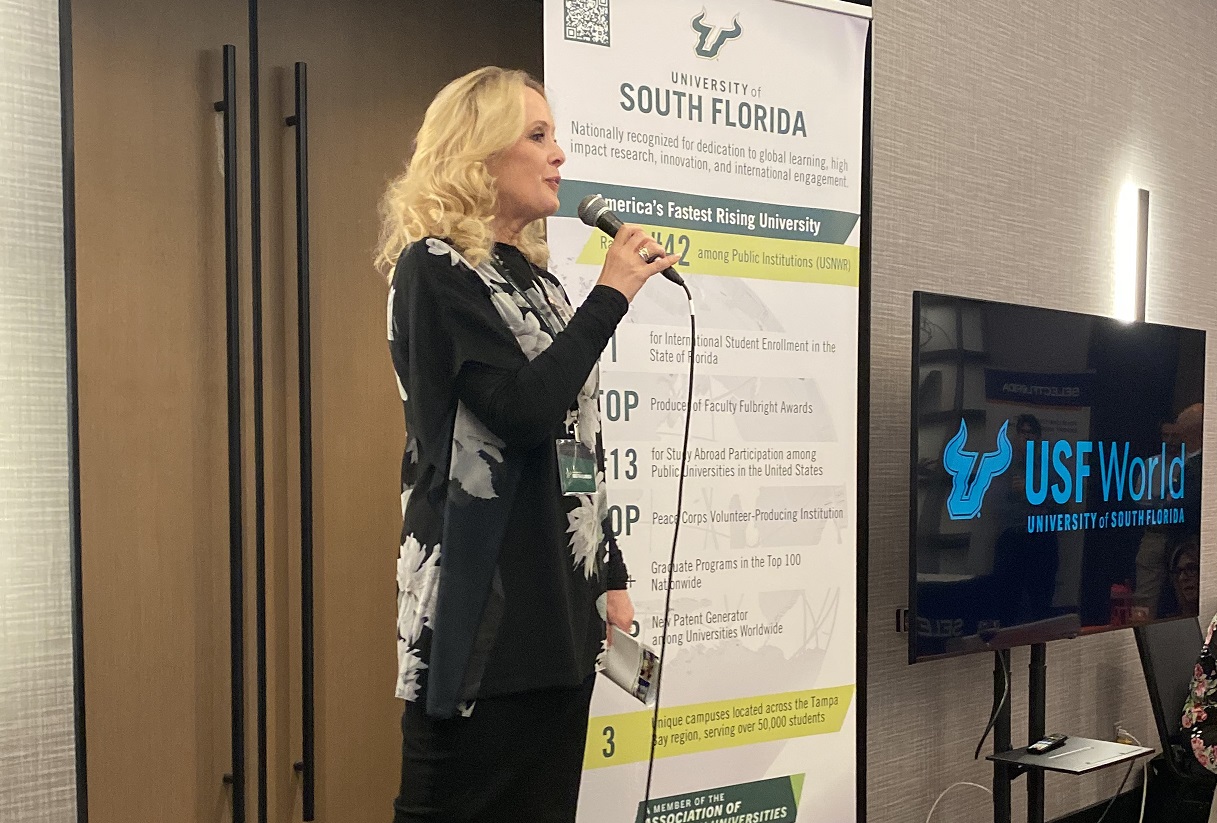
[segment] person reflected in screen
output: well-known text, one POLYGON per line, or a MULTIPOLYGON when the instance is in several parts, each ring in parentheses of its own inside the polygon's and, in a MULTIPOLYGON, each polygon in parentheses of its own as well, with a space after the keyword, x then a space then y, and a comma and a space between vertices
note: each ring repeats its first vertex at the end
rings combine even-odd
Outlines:
POLYGON ((1001 500, 1000 516, 1003 528, 995 543, 993 572, 994 602, 1001 625, 1006 627, 1048 618, 1055 614, 1053 607, 1059 561, 1059 547, 1057 535, 1052 532, 1028 533, 1028 515, 1047 512, 1047 506, 1033 507, 1028 501, 1025 488, 1028 444, 1042 440, 1042 426, 1036 415, 1024 413, 1017 416, 1011 441, 1013 452, 1012 464, 1001 500))
MULTIPOLYGON (((1182 478, 1169 478, 1183 484, 1184 496, 1181 506, 1184 515, 1182 523, 1146 528, 1137 549, 1134 606, 1137 616, 1144 621, 1178 614, 1181 603, 1176 597, 1171 565, 1181 546, 1189 540, 1198 540, 1200 526, 1202 482, 1202 450, 1204 405, 1198 403, 1186 407, 1173 422, 1162 425, 1162 440, 1168 447, 1166 472, 1171 472, 1170 460, 1183 456, 1182 478)), ((1164 505, 1163 501, 1154 500, 1153 505, 1164 505)))
POLYGON ((575 818, 594 672, 606 642, 606 623, 629 633, 634 619, 625 566, 607 523, 597 361, 632 300, 650 277, 678 261, 637 226, 626 226, 614 237, 595 287, 576 311, 556 278, 546 271, 545 218, 556 212, 563 159, 543 87, 524 72, 485 67, 452 81, 429 104, 406 171, 390 184, 382 202, 383 226, 377 264, 389 278, 388 337, 405 415, 407 437, 402 466, 403 527, 397 570, 397 696, 405 701, 400 793, 394 803, 395 823, 454 821, 531 821, 567 823, 575 818))
POLYGON ((1175 548, 1169 565, 1170 591, 1170 599, 1163 597, 1162 617, 1195 614, 1199 611, 1200 557, 1200 544, 1198 535, 1188 535, 1175 548))

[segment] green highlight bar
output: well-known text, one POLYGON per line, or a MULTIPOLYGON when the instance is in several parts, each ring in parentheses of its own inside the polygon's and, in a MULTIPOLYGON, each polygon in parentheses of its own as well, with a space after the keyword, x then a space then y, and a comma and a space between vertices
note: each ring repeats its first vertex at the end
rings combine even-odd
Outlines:
POLYGON ((560 206, 556 216, 578 218, 577 206, 588 194, 600 194, 614 203, 614 210, 624 222, 655 224, 667 228, 731 233, 755 237, 803 241, 840 245, 848 240, 860 216, 853 213, 706 196, 577 180, 563 180, 560 190, 560 206))
MULTIPOLYGON (((681 273, 857 287, 859 282, 859 251, 857 247, 823 243, 767 238, 694 230, 674 231, 657 225, 643 225, 644 229, 653 235, 669 253, 682 254, 682 261, 676 267, 681 273)), ((603 264, 611 239, 601 232, 593 231, 575 262, 596 266, 603 264)))
MULTIPOLYGON (((855 688, 851 685, 664 708, 659 711, 656 759, 814 735, 835 733, 841 731, 855 688)), ((650 753, 652 711, 644 711, 590 718, 585 749, 584 769, 592 769, 646 761, 650 753)))
POLYGON ((721 821, 754 819, 775 823, 795 823, 805 774, 785 776, 746 783, 707 789, 685 794, 653 799, 644 810, 642 801, 638 805, 635 823, 717 823, 721 821))

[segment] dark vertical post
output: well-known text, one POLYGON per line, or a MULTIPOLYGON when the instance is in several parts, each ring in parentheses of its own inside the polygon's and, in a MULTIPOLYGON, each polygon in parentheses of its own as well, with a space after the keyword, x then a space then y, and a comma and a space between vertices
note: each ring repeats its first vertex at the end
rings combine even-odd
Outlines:
POLYGON ((255 533, 255 598, 257 781, 258 788, 257 817, 259 823, 268 822, 268 795, 267 762, 268 743, 266 589, 266 548, 263 350, 261 195, 260 156, 260 94, 258 1, 249 0, 248 9, 249 40, 250 124, 250 211, 252 316, 251 321, 253 433, 255 533))
POLYGON ((232 771, 224 780, 232 785, 232 823, 244 823, 246 796, 244 714, 244 618, 241 410, 240 357, 240 312, 238 218, 238 181, 236 99, 236 48, 226 44, 223 48, 223 99, 215 104, 215 110, 223 113, 225 210, 226 322, 229 521, 232 771))
POLYGON ((70 574, 72 590, 72 641, 77 823, 88 823, 88 793, 85 697, 83 586, 82 566, 78 354, 77 315, 77 274, 75 200, 73 73, 71 6, 70 0, 59 0, 59 52, 63 204, 67 402, 68 408, 67 430, 68 442, 70 574))
MULTIPOLYGON (((1046 644, 1040 643, 1031 646, 1030 652, 1029 677, 1028 744, 1035 742, 1046 734, 1046 644)), ((1027 823, 1044 823, 1045 809, 1045 772, 1041 769, 1033 769, 1028 771, 1027 798, 1027 823)))
POLYGON ((313 480, 311 395, 311 308, 309 226, 307 67, 307 63, 297 62, 295 66, 295 114, 286 119, 286 126, 295 128, 296 164, 297 300, 299 444, 300 466, 301 591, 302 760, 295 764, 303 779, 303 821, 310 823, 315 819, 315 734, 314 691, 313 480))
POLYGON ((859 251, 860 273, 858 287, 858 323, 857 474, 857 499, 856 574, 856 601, 857 605, 855 697, 857 709, 856 740, 856 820, 865 822, 867 814, 867 706, 869 534, 869 472, 871 329, 871 186, 872 172, 871 103, 873 26, 868 26, 863 83, 862 143, 862 176, 859 251))
MULTIPOLYGON (((1010 687, 1008 682, 1010 661, 1009 649, 995 651, 994 682, 994 705, 1000 705, 993 729, 993 752, 998 753, 1009 751, 1011 747, 1011 717, 1010 702, 1006 695, 1006 690, 1010 687)), ((1011 823, 1011 771, 1009 766, 1000 762, 994 762, 993 787, 993 799, 994 823, 1011 823)))

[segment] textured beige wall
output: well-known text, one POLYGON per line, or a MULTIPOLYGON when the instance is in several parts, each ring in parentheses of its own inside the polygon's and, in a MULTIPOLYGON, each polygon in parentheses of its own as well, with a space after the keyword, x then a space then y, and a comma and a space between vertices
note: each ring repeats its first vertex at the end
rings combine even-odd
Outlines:
POLYGON ((67 823, 76 819, 68 532, 68 486, 58 19, 57 0, 0 0, 0 439, 0 821, 67 823))
MULTIPOLYGON (((874 0, 873 316, 869 717, 869 819, 872 823, 923 822, 935 797, 954 780, 990 783, 992 770, 970 758, 990 709, 992 657, 983 655, 908 666, 905 637, 893 631, 893 614, 907 602, 907 474, 911 291, 925 289, 1102 314, 1113 313, 1114 218, 1119 189, 1126 179, 1152 190, 1147 319, 1217 331, 1217 160, 1217 47, 1217 4, 1210 0, 1146 3, 1141 0, 1077 0, 1067 3, 960 0, 874 0)), ((1118 720, 1145 741, 1156 737, 1131 631, 1050 644, 1048 730, 1105 737, 1118 720)), ((1114 791, 1124 770, 1112 769, 1087 777, 1048 777, 1049 818, 1096 802, 1114 791)), ((935 812, 934 823, 975 823, 989 818, 990 798, 975 788, 954 789, 935 812)), ((1027 651, 1015 651, 1014 742, 1025 741, 1027 651)), ((1203 562, 1217 570, 1217 526, 1209 488, 1203 562)), ((1217 574, 1206 572, 1201 615, 1217 609, 1217 574)), ((1014 784, 1015 820, 1024 816, 1025 780, 1014 784)), ((1210 403, 1217 389, 1212 335, 1207 370, 1210 403)), ((1206 443, 1217 444, 1217 426, 1210 425, 1206 443)))

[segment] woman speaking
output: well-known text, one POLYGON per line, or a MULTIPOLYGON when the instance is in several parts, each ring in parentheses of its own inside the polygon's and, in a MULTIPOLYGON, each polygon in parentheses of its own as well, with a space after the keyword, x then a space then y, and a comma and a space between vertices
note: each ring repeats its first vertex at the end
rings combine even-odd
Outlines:
POLYGON ((598 403, 598 357, 646 279, 675 263, 640 227, 626 226, 616 235, 596 285, 577 311, 548 271, 543 219, 556 212, 563 159, 543 88, 525 73, 490 67, 450 82, 429 105, 406 172, 390 185, 382 203, 383 227, 377 263, 390 275, 389 344, 405 410, 407 438, 402 468, 403 527, 398 565, 398 697, 405 699, 401 787, 394 821, 574 821, 594 671, 606 637, 606 622, 628 631, 633 619, 622 558, 608 530, 598 403))

